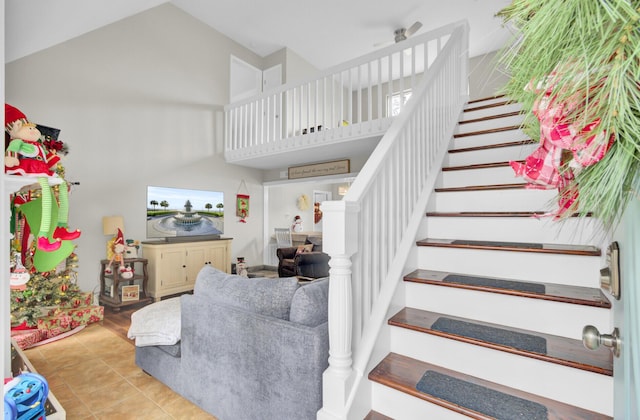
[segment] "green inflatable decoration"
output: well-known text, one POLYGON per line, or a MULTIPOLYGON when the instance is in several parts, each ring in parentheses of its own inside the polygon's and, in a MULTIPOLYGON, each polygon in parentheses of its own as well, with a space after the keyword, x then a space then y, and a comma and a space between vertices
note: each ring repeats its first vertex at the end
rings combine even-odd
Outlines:
MULTIPOLYGON (((40 250, 37 246, 36 248, 33 260, 34 267, 40 272, 52 271, 56 266, 66 259, 75 250, 75 246, 70 240, 63 240, 59 249, 53 251, 47 252, 40 250)), ((21 205, 17 210, 23 213, 32 232, 40 232, 41 219, 43 208, 42 203, 42 199, 38 198, 21 205)), ((51 207, 51 219, 50 228, 47 233, 47 237, 50 241, 54 241, 52 236, 56 225, 58 210, 58 206, 55 202, 51 207)))

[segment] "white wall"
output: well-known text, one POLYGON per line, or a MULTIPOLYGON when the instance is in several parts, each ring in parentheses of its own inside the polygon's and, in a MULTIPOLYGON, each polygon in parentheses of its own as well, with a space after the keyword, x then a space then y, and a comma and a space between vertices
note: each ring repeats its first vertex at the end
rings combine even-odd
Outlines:
POLYGON ((124 215, 126 238, 145 240, 146 185, 225 191, 225 236, 233 237, 232 254, 246 256, 248 261, 261 261, 263 245, 263 195, 261 171, 225 164, 223 154, 222 111, 229 98, 229 55, 233 54, 251 62, 261 62, 259 58, 229 39, 171 5, 165 4, 6 65, 6 101, 22 110, 32 121, 61 129, 60 139, 69 144, 70 152, 63 160, 67 180, 80 182, 79 186, 73 187, 70 199, 69 226, 82 229, 82 236, 76 241, 79 260, 79 285, 83 290, 92 291, 98 286, 100 261, 105 255, 105 243, 100 220, 106 215, 124 215), (238 223, 234 213, 235 195, 242 179, 246 181, 251 196, 250 215, 246 224, 238 223))
POLYGON ((499 63, 500 52, 494 52, 470 58, 469 63, 469 80, 470 100, 488 97, 494 95, 508 82, 509 78, 499 63))

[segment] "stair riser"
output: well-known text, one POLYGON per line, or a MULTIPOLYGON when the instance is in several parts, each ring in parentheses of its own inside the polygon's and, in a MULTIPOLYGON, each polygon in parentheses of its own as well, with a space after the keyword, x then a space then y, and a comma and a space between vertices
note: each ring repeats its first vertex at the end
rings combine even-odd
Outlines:
POLYGON ((549 217, 542 218, 526 217, 426 217, 428 236, 433 238, 454 239, 505 241, 513 242, 518 241, 523 241, 540 243, 591 244, 598 246, 602 232, 597 221, 590 218, 570 218, 562 222, 555 222, 549 217))
POLYGON ((518 183, 523 182, 521 178, 515 176, 513 169, 509 166, 502 167, 475 169, 448 171, 441 172, 441 177, 438 186, 443 187, 453 187, 477 185, 486 185, 512 183, 518 183))
POLYGON ((432 335, 401 328, 392 327, 390 335, 391 339, 391 351, 500 384, 608 415, 612 415, 613 407, 612 377, 546 362, 432 335))
POLYGON ((489 211, 546 211, 555 210, 557 206, 556 202, 557 190, 538 190, 515 189, 511 190, 481 191, 443 192, 434 193, 429 203, 429 211, 444 212, 489 211))
POLYGON ((513 296, 443 286, 406 282, 406 306, 419 309, 502 325, 566 337, 578 340, 582 340, 582 329, 587 324, 595 325, 599 330, 610 330, 610 310, 601 308, 513 296))
POLYGON ((599 273, 601 261, 599 257, 552 254, 483 250, 454 248, 423 246, 418 248, 418 268, 481 276, 488 276, 518 280, 562 284, 587 287, 599 287, 599 273))
POLYGON ((506 116, 492 119, 466 123, 458 125, 455 132, 456 134, 461 133, 468 133, 477 131, 482 130, 492 129, 497 127, 516 126, 521 126, 523 119, 523 115, 516 115, 514 116, 506 116))
MULTIPOLYGON (((519 104, 515 103, 515 104, 504 105, 480 110, 471 111, 467 111, 463 113, 462 120, 474 119, 503 113, 508 112, 520 111, 523 107, 519 104)), ((474 108, 487 104, 482 102, 480 103, 471 104, 465 108, 470 108, 474 108)), ((495 100, 491 103, 504 102, 504 98, 500 98, 502 99, 495 100)))
POLYGON ((530 145, 502 147, 494 149, 488 149, 446 154, 444 166, 459 166, 484 163, 490 163, 514 160, 523 160, 537 148, 537 144, 528 144, 530 145))
POLYGON ((394 419, 411 420, 423 420, 427 419, 448 420, 467 420, 470 418, 447 409, 396 390, 375 382, 372 382, 372 399, 373 409, 386 415, 394 419))

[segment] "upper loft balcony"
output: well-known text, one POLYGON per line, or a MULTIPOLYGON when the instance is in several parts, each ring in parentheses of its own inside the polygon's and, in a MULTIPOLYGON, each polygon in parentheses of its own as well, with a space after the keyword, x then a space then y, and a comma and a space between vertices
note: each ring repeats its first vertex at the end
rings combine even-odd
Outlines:
POLYGON ((225 106, 225 159, 230 163, 261 169, 275 169, 297 164, 311 163, 344 158, 368 156, 405 106, 413 91, 428 75, 427 71, 450 38, 451 28, 462 23, 457 23, 405 40, 321 72, 306 80, 285 84, 268 92, 225 106))

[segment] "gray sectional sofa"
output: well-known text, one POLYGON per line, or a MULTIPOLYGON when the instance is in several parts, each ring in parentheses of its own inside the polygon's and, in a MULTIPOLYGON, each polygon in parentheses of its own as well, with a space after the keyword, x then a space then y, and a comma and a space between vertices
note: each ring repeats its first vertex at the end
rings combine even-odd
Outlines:
MULTIPOLYGON (((136 346, 135 359, 138 366, 186 398, 221 420, 315 419, 322 402, 322 375, 328 364, 328 334, 327 321, 328 277, 300 286, 296 278, 252 279, 227 274, 206 265, 198 275, 193 295, 183 295, 179 297, 180 335, 180 341, 175 344, 136 346)), ((171 311, 160 310, 165 316, 170 316, 171 311)))

